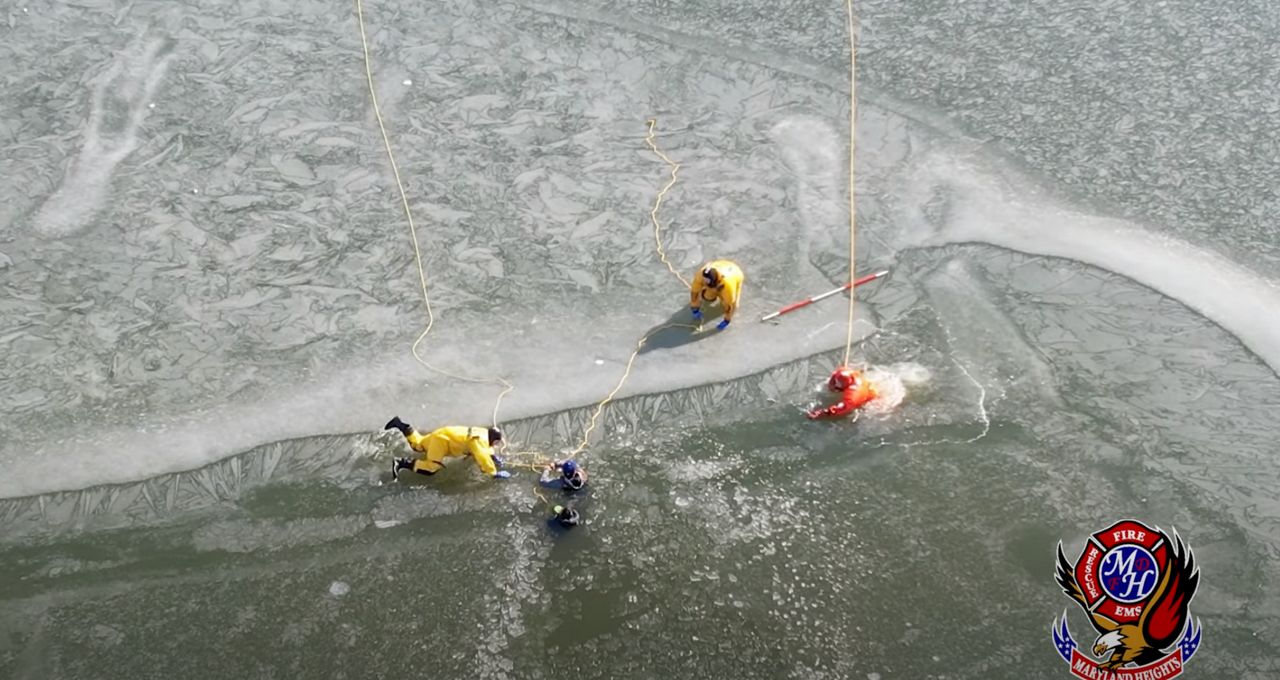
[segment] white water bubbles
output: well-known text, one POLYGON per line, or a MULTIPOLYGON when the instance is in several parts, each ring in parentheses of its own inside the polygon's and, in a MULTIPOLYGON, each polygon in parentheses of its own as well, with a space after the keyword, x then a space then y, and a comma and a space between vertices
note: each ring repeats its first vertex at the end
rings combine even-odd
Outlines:
POLYGON ((911 362, 900 362, 890 365, 869 367, 864 376, 876 387, 877 397, 863 407, 863 413, 873 417, 882 417, 893 413, 909 396, 910 388, 926 385, 932 376, 930 370, 922 364, 911 362))

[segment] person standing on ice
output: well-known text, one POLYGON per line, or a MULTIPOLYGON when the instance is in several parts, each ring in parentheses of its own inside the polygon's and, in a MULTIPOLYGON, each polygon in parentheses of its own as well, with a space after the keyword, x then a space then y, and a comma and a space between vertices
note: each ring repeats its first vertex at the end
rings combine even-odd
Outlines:
POLYGON ((441 427, 427 434, 421 434, 397 417, 392 418, 385 426, 383 430, 398 429, 413 450, 423 454, 415 460, 407 457, 393 460, 392 471, 393 479, 398 479, 399 470, 410 469, 420 474, 432 475, 444 467, 444 458, 470 455, 482 472, 494 478, 510 478, 510 472, 498 469, 503 463, 501 458, 494 453, 492 446, 502 440, 502 432, 497 428, 454 426, 441 427))
POLYGON ((823 417, 838 417, 847 415, 864 406, 878 396, 875 386, 858 371, 843 365, 834 371, 827 382, 828 390, 841 393, 841 401, 829 407, 810 410, 807 415, 811 420, 823 417))
POLYGON ((701 305, 719 300, 724 314, 723 319, 717 324, 717 329, 722 330, 729 325, 738 306, 744 275, 738 264, 728 260, 715 260, 704 265, 691 284, 690 305, 693 318, 701 323, 702 318, 701 305))

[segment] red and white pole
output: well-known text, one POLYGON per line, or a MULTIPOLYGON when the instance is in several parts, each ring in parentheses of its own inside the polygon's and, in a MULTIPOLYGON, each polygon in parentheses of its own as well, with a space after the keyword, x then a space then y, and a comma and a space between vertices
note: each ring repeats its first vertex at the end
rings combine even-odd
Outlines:
POLYGON ((768 321, 777 317, 795 310, 809 305, 849 289, 883 277, 889 273, 887 269, 860 278, 853 282, 844 285, 840 287, 805 300, 790 304, 775 312, 762 317, 761 321, 768 321))

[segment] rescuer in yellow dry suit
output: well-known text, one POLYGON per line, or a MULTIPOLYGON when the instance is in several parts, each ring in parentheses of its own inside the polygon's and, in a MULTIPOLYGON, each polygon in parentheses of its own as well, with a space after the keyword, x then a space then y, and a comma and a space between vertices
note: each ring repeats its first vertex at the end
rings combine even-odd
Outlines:
POLYGON ((427 434, 421 434, 396 416, 384 426, 384 430, 395 429, 400 431, 412 449, 423 454, 415 460, 406 457, 394 460, 392 468, 393 478, 398 478, 399 470, 410 469, 420 474, 431 475, 442 469, 444 458, 470 455, 483 473, 495 478, 509 478, 510 472, 498 469, 503 465, 501 458, 494 453, 492 446, 502 440, 502 432, 497 428, 454 426, 441 427, 427 434))
POLYGON ((717 329, 722 330, 729 325, 738 306, 744 275, 738 264, 728 260, 715 260, 704 265, 691 284, 690 301, 691 311, 694 319, 700 322, 702 318, 701 307, 704 303, 719 301, 724 313, 723 319, 717 324, 717 329))

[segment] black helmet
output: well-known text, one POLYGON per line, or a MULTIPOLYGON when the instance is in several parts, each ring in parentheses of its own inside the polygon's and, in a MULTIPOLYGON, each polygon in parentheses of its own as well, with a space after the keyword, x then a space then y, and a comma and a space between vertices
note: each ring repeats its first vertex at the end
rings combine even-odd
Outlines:
POLYGON ((491 445, 503 440, 503 433, 499 428, 495 427, 488 428, 488 440, 491 445))
POLYGON ((574 461, 570 459, 561 464, 561 470, 565 485, 572 490, 579 490, 585 485, 585 481, 582 470, 578 467, 574 461))
POLYGON ((579 524, 580 520, 579 512, 571 507, 557 506, 552 510, 555 514, 555 518, 562 527, 570 528, 579 524))
POLYGON ((708 266, 702 270, 702 276, 709 284, 714 285, 719 281, 719 273, 714 267, 708 266))

